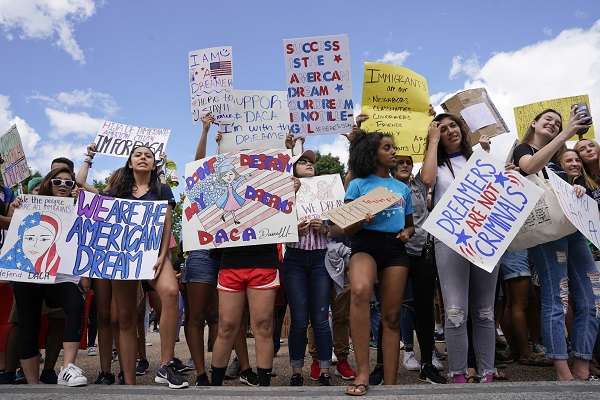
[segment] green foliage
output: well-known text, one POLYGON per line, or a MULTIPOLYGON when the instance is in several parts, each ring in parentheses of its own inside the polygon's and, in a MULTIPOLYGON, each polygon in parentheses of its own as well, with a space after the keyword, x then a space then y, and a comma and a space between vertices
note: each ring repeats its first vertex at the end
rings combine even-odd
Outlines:
POLYGON ((316 156, 315 171, 316 175, 339 174, 343 180, 346 173, 344 164, 340 163, 339 157, 332 156, 331 154, 322 154, 316 151, 316 156))
POLYGON ((181 193, 180 198, 175 207, 173 211, 172 226, 173 235, 174 235, 177 242, 181 241, 182 208, 183 208, 184 195, 181 193))

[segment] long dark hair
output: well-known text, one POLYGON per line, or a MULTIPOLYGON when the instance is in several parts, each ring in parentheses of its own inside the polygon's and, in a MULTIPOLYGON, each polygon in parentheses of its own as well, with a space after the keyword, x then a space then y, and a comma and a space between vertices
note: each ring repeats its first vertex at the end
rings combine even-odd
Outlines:
MULTIPOLYGON (((473 151, 468 136, 468 130, 465 126, 461 119, 457 116, 453 114, 447 113, 443 113, 437 115, 433 120, 433 122, 439 122, 447 117, 457 124, 460 130, 461 134, 460 149, 460 153, 467 159, 472 155, 473 151)), ((442 145, 438 145, 437 152, 437 162, 438 166, 446 165, 449 161, 450 158, 446 150, 442 145)), ((429 136, 426 142, 425 151, 426 153, 429 146, 429 136)))
MULTIPOLYGON (((149 147, 143 146, 138 146, 133 148, 124 166, 114 171, 109 180, 109 184, 107 187, 107 191, 111 196, 118 197, 131 197, 133 188, 135 185, 135 181, 132 168, 130 166, 131 159, 133 154, 136 149, 141 147, 148 148, 154 155, 154 152, 149 147)), ((158 175, 158 168, 156 160, 154 158, 154 167, 151 172, 149 186, 150 192, 156 193, 160 193, 161 189, 161 184, 158 175)))
POLYGON ((75 181, 76 179, 73 171, 66 167, 59 167, 51 170, 43 179, 40 184, 40 188, 38 192, 39 195, 51 196, 53 195, 52 190, 52 185, 51 180, 55 178, 59 174, 64 172, 70 175, 71 180, 75 181))
POLYGON ((377 166, 377 153, 381 140, 385 137, 390 137, 392 136, 379 132, 367 133, 361 130, 361 131, 357 133, 350 144, 349 151, 349 162, 348 160, 349 169, 355 177, 364 178, 376 172, 377 166))

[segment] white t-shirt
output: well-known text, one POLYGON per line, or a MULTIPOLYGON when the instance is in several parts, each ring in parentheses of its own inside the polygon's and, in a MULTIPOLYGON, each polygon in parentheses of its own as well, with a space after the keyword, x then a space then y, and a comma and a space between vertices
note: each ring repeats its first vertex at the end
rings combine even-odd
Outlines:
POLYGON ((466 164, 468 160, 461 154, 448 158, 452 167, 452 171, 444 164, 438 167, 436 181, 434 188, 434 196, 433 201, 435 206, 449 187, 454 180, 454 176, 455 176, 460 173, 466 164), (452 173, 453 170, 454 175, 452 173))

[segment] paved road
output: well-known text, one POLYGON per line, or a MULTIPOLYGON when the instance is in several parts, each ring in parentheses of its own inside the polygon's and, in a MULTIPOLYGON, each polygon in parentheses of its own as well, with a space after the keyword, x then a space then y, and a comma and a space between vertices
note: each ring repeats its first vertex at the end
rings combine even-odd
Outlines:
MULTIPOLYGON (((281 387, 259 388, 237 387, 205 388, 192 388, 180 390, 170 390, 164 387, 148 386, 127 387, 123 386, 90 386, 82 388, 67 388, 47 385, 33 386, 0 386, 0 399, 31 400, 77 399, 94 400, 106 399, 135 400, 174 399, 178 400, 197 399, 201 396, 213 399, 230 399, 234 398, 255 399, 272 399, 276 398, 299 399, 322 397, 330 399, 347 399, 351 398, 343 395, 342 388, 334 386, 330 387, 307 387, 299 388, 281 387)), ((600 399, 600 384, 580 383, 534 382, 524 383, 497 383, 489 385, 414 385, 387 387, 380 386, 370 389, 368 399, 406 399, 417 400, 421 399, 466 400, 495 399, 527 400, 548 399, 572 400, 585 399, 600 399)))

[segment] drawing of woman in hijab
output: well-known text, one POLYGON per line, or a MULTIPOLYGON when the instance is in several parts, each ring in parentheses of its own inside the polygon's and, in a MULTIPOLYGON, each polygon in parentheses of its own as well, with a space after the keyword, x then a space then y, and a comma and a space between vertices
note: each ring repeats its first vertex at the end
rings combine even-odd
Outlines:
POLYGON ((35 273, 40 274, 49 273, 51 277, 56 275, 60 263, 61 257, 57 254, 57 250, 55 242, 59 234, 60 226, 56 217, 38 212, 34 212, 23 219, 18 228, 18 239, 14 245, 4 256, 0 258, 0 268, 20 270, 29 273, 35 273))
POLYGON ((237 191, 239 188, 247 179, 243 176, 239 175, 234 166, 231 159, 224 158, 219 161, 216 166, 218 177, 217 184, 226 191, 217 199, 216 205, 224 211, 221 218, 224 223, 227 214, 231 214, 235 224, 240 224, 240 222, 235 215, 235 211, 239 210, 244 205, 246 201, 237 191))

